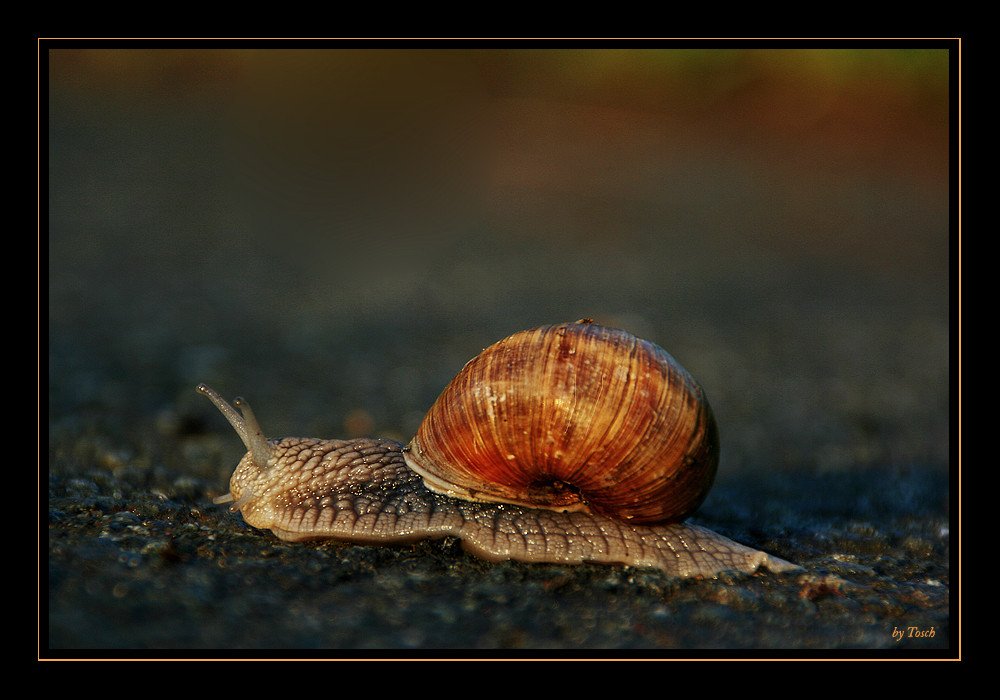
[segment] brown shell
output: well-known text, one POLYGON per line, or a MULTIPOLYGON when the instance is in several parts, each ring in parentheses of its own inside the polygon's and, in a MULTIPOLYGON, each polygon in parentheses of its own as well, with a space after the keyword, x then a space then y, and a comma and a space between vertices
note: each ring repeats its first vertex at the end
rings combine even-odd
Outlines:
POLYGON ((701 387, 664 349, 627 332, 584 321, 525 330, 492 345, 467 364, 433 404, 406 452, 406 460, 432 490, 472 500, 507 502, 561 510, 593 512, 636 523, 680 521, 696 510, 706 496, 716 473, 719 449, 716 423, 701 387))

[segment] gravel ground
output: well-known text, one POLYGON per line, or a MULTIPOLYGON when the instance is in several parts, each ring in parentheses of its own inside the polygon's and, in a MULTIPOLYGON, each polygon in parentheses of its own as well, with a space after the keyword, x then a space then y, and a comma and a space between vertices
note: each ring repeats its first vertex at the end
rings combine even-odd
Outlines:
MULTIPOLYGON (((404 161, 343 157, 344 143, 247 139, 261 128, 203 91, 148 95, 137 86, 110 93, 55 84, 49 108, 48 366, 47 565, 42 571, 41 657, 120 656, 544 656, 813 655, 954 656, 959 637, 951 622, 951 520, 949 214, 947 122, 895 113, 883 105, 813 120, 811 129, 790 133, 783 122, 685 120, 648 111, 525 96, 478 101, 476 126, 436 141, 432 153, 412 148, 404 161), (627 329, 664 346, 704 384, 720 424, 724 452, 716 486, 695 521, 804 566, 804 573, 680 581, 629 567, 492 564, 467 555, 452 538, 396 547, 284 543, 213 503, 243 451, 236 434, 193 387, 204 380, 227 396, 247 396, 269 435, 409 437, 444 384, 481 348, 519 329, 585 317, 627 329)), ((390 130, 393 155, 413 141, 390 130)), ((290 127, 285 113, 262 117, 290 127)))

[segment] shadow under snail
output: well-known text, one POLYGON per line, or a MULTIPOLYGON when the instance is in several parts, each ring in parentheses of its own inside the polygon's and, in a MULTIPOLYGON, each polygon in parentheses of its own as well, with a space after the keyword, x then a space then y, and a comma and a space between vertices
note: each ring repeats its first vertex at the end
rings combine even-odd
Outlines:
POLYGON ((703 391, 686 370, 658 345, 586 319, 517 333, 489 347, 466 364, 433 404, 409 445, 386 439, 266 438, 247 402, 235 399, 242 415, 204 383, 198 386, 232 424, 249 450, 231 476, 229 493, 214 500, 241 512, 247 523, 289 541, 330 539, 367 544, 394 544, 450 535, 459 538, 466 550, 487 559, 570 564, 589 562, 659 568, 669 575, 714 577, 726 569, 752 573, 762 566, 776 573, 800 568, 794 564, 740 544, 707 529, 682 522, 702 504, 714 479, 719 457, 718 427, 703 391))

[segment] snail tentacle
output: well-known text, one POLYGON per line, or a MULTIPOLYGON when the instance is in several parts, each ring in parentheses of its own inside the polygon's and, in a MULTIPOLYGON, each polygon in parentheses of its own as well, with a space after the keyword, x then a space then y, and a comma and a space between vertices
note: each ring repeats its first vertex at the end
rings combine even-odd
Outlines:
POLYGON ((213 498, 213 503, 218 504, 223 504, 232 502, 234 504, 229 508, 233 512, 240 511, 245 504, 255 495, 253 491, 248 490, 238 498, 235 498, 231 492, 219 497, 213 498))
POLYGON ((196 389, 200 393, 208 397, 226 418, 236 431, 251 455, 254 463, 261 471, 265 470, 274 465, 275 457, 274 449, 265 437, 253 411, 247 402, 241 397, 237 397, 233 402, 242 410, 242 415, 219 394, 202 382, 196 389))

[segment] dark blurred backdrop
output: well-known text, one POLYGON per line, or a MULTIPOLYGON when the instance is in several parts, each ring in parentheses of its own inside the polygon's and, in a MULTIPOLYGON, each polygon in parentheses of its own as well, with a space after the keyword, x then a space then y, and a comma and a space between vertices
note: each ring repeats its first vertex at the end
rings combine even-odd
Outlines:
MULTIPOLYGON (((408 431, 451 374, 480 347, 522 327, 589 316, 628 328, 667 347, 705 383, 725 414, 792 412, 793 431, 810 430, 836 406, 877 433, 886 407, 906 413, 914 456, 946 459, 947 433, 926 430, 946 423, 949 242, 949 52, 945 49, 380 49, 60 49, 49 50, 48 300, 54 419, 109 401, 134 419, 174 402, 200 380, 220 381, 223 387, 293 404, 305 390, 331 394, 330 421, 355 408, 374 411, 378 428, 408 431), (799 372, 811 374, 808 387, 777 389, 799 372), (762 406, 744 383, 760 384, 762 406)), ((792 462, 838 452, 840 437, 832 433, 792 462)), ((299 424, 310 419, 281 407, 267 411, 299 424)))

